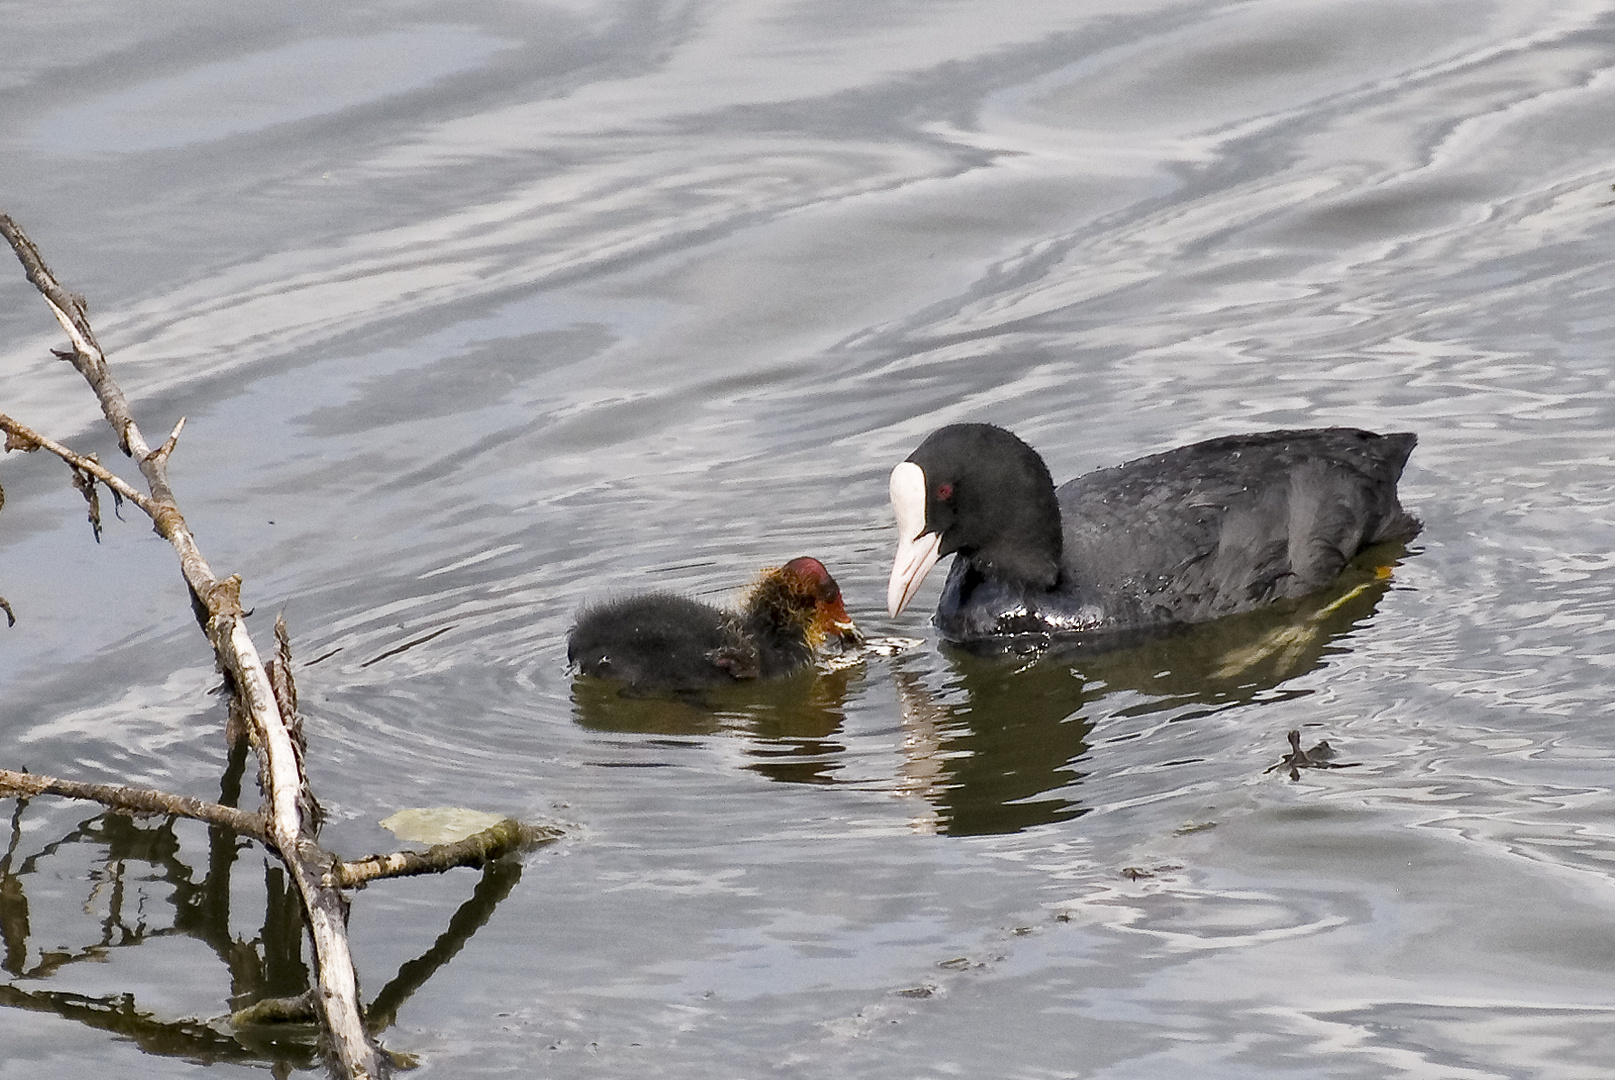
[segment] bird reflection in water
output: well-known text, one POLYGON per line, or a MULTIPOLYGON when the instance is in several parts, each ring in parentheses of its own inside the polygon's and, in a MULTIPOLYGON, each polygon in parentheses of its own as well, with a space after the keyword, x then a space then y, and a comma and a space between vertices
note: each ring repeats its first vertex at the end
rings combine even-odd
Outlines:
POLYGON ((1124 691, 1145 697, 1126 708, 1126 715, 1172 713, 1172 721, 1191 720, 1265 696, 1273 700, 1310 694, 1305 687, 1271 693, 1289 680, 1323 666, 1330 655, 1344 651, 1338 641, 1371 616, 1390 585, 1392 567, 1405 550, 1399 544, 1366 551, 1328 591, 1286 604, 1183 629, 1155 639, 1081 638, 1065 641, 1039 637, 994 641, 972 648, 947 647, 952 676, 936 692, 917 674, 899 669, 894 675, 903 709, 905 735, 900 787, 924 800, 927 810, 913 820, 914 827, 957 835, 1012 832, 1081 815, 1076 785, 1096 764, 1085 761, 1094 720, 1105 697, 1124 691))
POLYGON ((1002 834, 1069 819, 1086 811, 1068 795, 1081 777, 1074 764, 1088 753, 1092 720, 1081 715, 1087 692, 1082 679, 1063 663, 1012 664, 1004 659, 951 651, 947 659, 953 672, 941 695, 934 695, 916 673, 898 670, 895 677, 903 712, 905 732, 900 790, 922 798, 924 810, 911 819, 913 829, 959 835, 1002 834))
MULTIPOLYGON (((1089 759, 1092 728, 1104 698, 1126 692, 1143 699, 1127 704, 1125 715, 1168 713, 1178 723, 1251 702, 1306 696, 1310 688, 1279 688, 1348 649, 1341 640, 1371 617, 1391 583, 1391 569, 1405 551, 1400 544, 1370 549, 1344 571, 1332 589, 1305 598, 1183 629, 1149 640, 1031 638, 995 641, 970 650, 945 644, 942 677, 924 673, 910 649, 894 648, 891 669, 903 717, 898 762, 883 786, 918 803, 910 825, 917 831, 962 835, 1003 834, 1073 818, 1085 813, 1077 794, 1084 773, 1103 766, 1089 759)), ((750 740, 748 768, 781 782, 872 786, 870 776, 842 779, 850 739, 844 733, 848 700, 876 686, 878 657, 865 656, 860 663, 827 665, 786 679, 713 692, 698 699, 623 696, 610 686, 583 679, 573 685, 576 722, 595 730, 679 737, 741 734, 750 740)))
POLYGON ((835 781, 847 743, 838 737, 846 724, 845 705, 852 690, 865 680, 862 666, 845 664, 805 670, 783 678, 716 687, 697 694, 629 695, 605 680, 576 678, 571 689, 575 721, 590 730, 670 737, 675 740, 738 732, 751 737, 749 768, 777 781, 826 785, 835 781))
POLYGON ((1178 720, 1246 703, 1262 695, 1268 700, 1309 695, 1311 689, 1295 688, 1268 694, 1290 680, 1324 666, 1329 657, 1346 651, 1346 646, 1334 644, 1371 618, 1391 584, 1393 569, 1406 550, 1401 544, 1371 548, 1344 570, 1332 589, 1262 610, 1225 618, 1131 648, 1083 656, 1080 650, 1071 658, 1090 682, 1146 694, 1153 700, 1130 713, 1153 713, 1198 704, 1178 720))

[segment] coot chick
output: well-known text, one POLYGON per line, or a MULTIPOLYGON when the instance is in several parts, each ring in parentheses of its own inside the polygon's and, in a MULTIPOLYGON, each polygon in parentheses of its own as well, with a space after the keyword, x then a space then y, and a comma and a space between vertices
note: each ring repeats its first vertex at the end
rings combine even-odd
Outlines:
POLYGON ((819 648, 833 638, 845 647, 857 646, 864 640, 847 613, 837 583, 819 560, 802 556, 763 574, 748 592, 738 612, 730 612, 675 594, 651 593, 606 602, 582 611, 568 638, 568 659, 579 672, 620 682, 636 692, 695 691, 729 683, 786 675, 812 663, 819 648))
POLYGON ((1327 587, 1356 553, 1375 543, 1410 540, 1422 526, 1399 505, 1395 486, 1417 439, 1413 433, 1382 435, 1351 428, 1284 430, 1216 438, 1083 475, 1056 490, 1041 456, 1009 431, 986 424, 958 424, 936 430, 891 475, 891 493, 900 539, 888 590, 888 611, 899 614, 939 557, 956 553, 934 619, 945 638, 962 642, 1023 634, 1062 635, 1154 631, 1242 612, 1327 587))

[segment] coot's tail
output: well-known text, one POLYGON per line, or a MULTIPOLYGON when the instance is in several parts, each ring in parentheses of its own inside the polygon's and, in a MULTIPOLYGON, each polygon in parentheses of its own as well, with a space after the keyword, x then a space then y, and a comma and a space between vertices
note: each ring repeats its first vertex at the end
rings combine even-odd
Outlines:
POLYGON ((1423 523, 1403 508, 1398 499, 1396 487, 1407 461, 1417 442, 1417 434, 1410 432, 1399 432, 1378 436, 1374 446, 1377 463, 1383 471, 1385 500, 1379 516, 1379 524, 1370 537, 1369 544, 1394 541, 1407 542, 1417 536, 1423 528, 1423 523))

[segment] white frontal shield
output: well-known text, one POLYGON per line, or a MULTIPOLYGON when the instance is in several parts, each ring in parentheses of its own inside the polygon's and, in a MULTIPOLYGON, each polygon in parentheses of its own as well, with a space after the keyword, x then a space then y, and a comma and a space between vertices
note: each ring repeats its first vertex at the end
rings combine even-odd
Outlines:
POLYGON ((916 463, 905 461, 893 468, 890 481, 890 497, 897 521, 898 544, 894 563, 888 586, 888 611, 894 618, 906 607, 926 575, 939 558, 940 534, 925 532, 926 479, 922 469, 916 463))

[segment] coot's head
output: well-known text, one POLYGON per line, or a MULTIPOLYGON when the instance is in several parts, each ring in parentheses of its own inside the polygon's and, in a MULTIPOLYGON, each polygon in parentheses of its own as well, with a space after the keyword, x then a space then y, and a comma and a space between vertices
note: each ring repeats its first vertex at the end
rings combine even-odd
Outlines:
POLYGON ((936 430, 891 474, 890 491, 898 529, 898 547, 888 589, 888 611, 895 617, 907 605, 930 569, 942 556, 958 552, 983 573, 1020 586, 1050 589, 1058 578, 1062 541, 1060 514, 1051 477, 1039 454, 1010 432, 988 424, 958 424, 936 430))
POLYGON ((780 629, 784 633, 801 633, 811 647, 816 649, 832 638, 847 648, 862 646, 864 638, 846 611, 839 586, 821 562, 811 557, 798 557, 777 569, 765 571, 748 595, 744 608, 749 618, 780 629))

